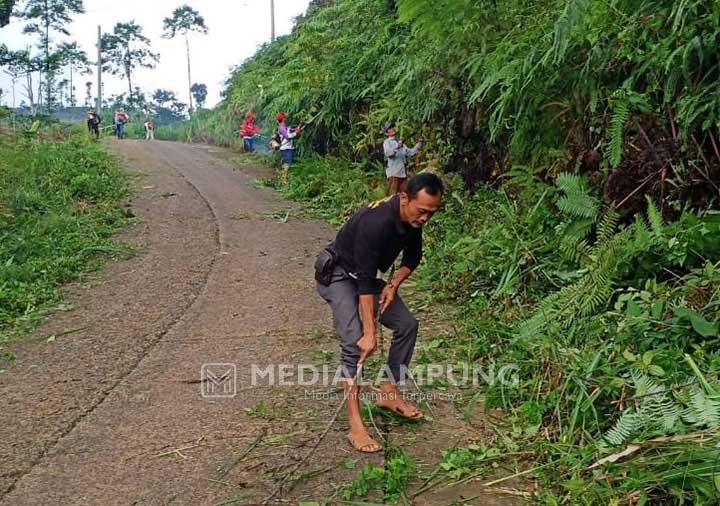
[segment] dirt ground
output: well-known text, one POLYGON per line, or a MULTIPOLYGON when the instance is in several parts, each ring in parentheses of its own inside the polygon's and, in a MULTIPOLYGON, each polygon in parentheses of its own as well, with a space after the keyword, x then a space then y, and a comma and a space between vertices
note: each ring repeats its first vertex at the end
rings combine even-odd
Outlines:
MULTIPOLYGON (((215 147, 131 140, 110 143, 132 175, 136 192, 131 203, 138 222, 118 237, 137 248, 132 258, 115 261, 66 288, 66 298, 73 309, 53 315, 33 336, 9 346, 16 358, 0 376, 0 505, 168 505, 259 504, 307 453, 334 414, 339 392, 320 386, 251 384, 252 364, 327 364, 333 374, 338 352, 328 308, 315 292, 311 269, 315 253, 333 237, 335 230, 321 222, 287 214, 293 205, 280 199, 274 191, 254 185, 255 178, 271 176, 268 168, 232 166, 227 153, 215 147), (237 379, 231 392, 222 389, 227 383, 201 381, 203 367, 219 377, 234 367, 237 379)), ((269 504, 296 504, 335 496, 337 485, 351 481, 364 464, 384 464, 384 454, 365 455, 353 452, 342 434, 347 422, 342 416, 289 483, 269 504)), ((401 445, 418 463, 422 472, 430 472, 440 459, 440 450, 456 442, 483 439, 485 429, 459 420, 452 404, 434 400, 437 420, 410 427, 378 418, 379 428, 390 442, 401 445)), ((523 504, 517 496, 487 491, 473 482, 422 494, 410 501, 416 505, 475 504, 492 505, 523 504)))

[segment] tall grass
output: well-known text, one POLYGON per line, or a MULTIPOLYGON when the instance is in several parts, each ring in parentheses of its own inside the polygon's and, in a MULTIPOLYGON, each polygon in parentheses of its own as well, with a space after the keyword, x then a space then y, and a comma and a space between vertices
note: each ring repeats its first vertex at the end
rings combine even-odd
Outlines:
POLYGON ((36 137, 16 140, 6 136, 0 136, 0 341, 32 329, 50 307, 61 299, 60 285, 77 277, 82 271, 99 267, 104 257, 125 250, 110 236, 127 222, 129 214, 121 205, 128 195, 126 179, 115 160, 99 145, 90 141, 85 133, 78 132, 66 139, 44 139, 36 137))
POLYGON ((202 109, 195 112, 189 120, 183 122, 158 126, 156 130, 156 138, 162 140, 209 143, 221 146, 239 148, 243 145, 238 133, 241 119, 230 111, 226 110, 213 111, 202 109))

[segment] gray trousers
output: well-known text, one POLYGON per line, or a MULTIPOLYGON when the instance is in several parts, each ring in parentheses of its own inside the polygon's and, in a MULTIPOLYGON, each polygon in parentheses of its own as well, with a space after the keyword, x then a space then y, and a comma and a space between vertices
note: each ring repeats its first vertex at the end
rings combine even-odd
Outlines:
MULTIPOLYGON (((328 286, 317 283, 317 291, 330 306, 332 310, 336 335, 340 336, 342 376, 346 378, 355 378, 360 351, 356 343, 362 335, 362 324, 359 313, 359 296, 356 280, 342 276, 342 269, 336 268, 333 282, 328 286)), ((393 336, 389 351, 387 365, 385 369, 388 379, 394 382, 403 381, 413 353, 418 331, 418 321, 409 311, 400 297, 396 295, 394 301, 383 313, 380 320, 381 324, 393 330, 393 336)), ((375 312, 379 307, 379 293, 375 298, 375 312)))

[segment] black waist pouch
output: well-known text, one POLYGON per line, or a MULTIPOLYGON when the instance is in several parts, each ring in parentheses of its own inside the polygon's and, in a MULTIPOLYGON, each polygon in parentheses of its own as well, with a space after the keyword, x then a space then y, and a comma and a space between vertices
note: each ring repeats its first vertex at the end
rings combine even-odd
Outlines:
POLYGON ((339 260, 338 253, 333 249, 333 245, 332 243, 321 250, 317 255, 314 266, 315 270, 315 278, 317 282, 327 287, 332 282, 333 272, 339 260))

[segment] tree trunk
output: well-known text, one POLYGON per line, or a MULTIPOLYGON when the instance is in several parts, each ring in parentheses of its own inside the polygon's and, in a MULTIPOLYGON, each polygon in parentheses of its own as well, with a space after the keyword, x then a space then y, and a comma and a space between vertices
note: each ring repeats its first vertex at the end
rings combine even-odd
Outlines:
POLYGON ((32 116, 36 113, 36 107, 34 97, 32 78, 32 73, 28 72, 26 75, 27 84, 26 87, 26 94, 28 99, 30 103, 30 108, 32 116))
POLYGON ((131 67, 129 57, 129 48, 128 48, 126 53, 125 64, 125 71, 128 83, 128 87, 129 93, 128 101, 132 101, 132 95, 131 72, 131 67))
POLYGON ((41 72, 39 70, 38 82, 37 86, 38 86, 37 94, 36 95, 37 99, 36 108, 38 111, 42 109, 43 103, 43 76, 41 72))
POLYGON ((188 75, 189 97, 189 112, 192 113, 193 107, 192 93, 191 88, 192 88, 191 79, 191 75, 190 56, 189 43, 188 38, 186 33, 185 36, 186 47, 187 59, 188 75))
POLYGON ((12 77, 12 82, 11 80, 12 88, 12 103, 13 113, 16 107, 16 85, 17 77, 13 76, 12 77))
POLYGON ((70 107, 74 107, 75 105, 75 101, 73 85, 73 62, 71 59, 70 64, 70 74, 69 79, 70 77, 69 99, 69 103, 70 107))
POLYGON ((50 72, 49 47, 49 26, 50 22, 49 17, 49 11, 48 0, 45 0, 44 4, 45 6, 45 55, 46 61, 45 70, 46 92, 47 99, 46 102, 46 107, 49 113, 51 105, 51 95, 50 72))

